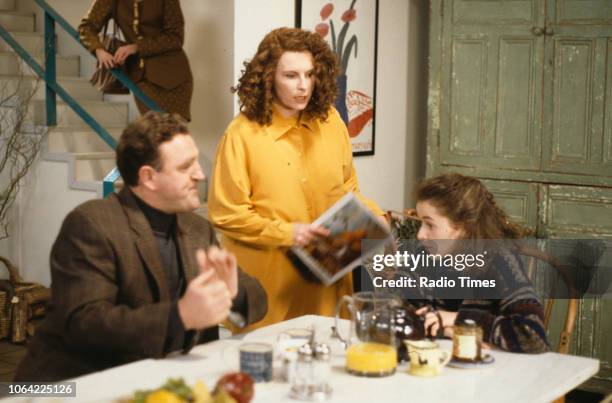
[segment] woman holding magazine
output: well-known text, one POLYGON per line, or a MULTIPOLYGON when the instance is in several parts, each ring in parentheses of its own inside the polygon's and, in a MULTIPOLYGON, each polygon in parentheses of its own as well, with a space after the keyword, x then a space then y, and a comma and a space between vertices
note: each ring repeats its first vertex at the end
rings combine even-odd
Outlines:
POLYGON ((333 315, 337 299, 352 292, 352 278, 348 276, 328 287, 305 280, 284 255, 290 246, 307 246, 316 236, 327 236, 327 230, 311 223, 348 192, 354 192, 376 216, 383 216, 380 207, 360 196, 347 129, 333 105, 336 95, 337 60, 327 44, 318 34, 298 29, 281 28, 268 33, 260 44, 254 57, 244 64, 245 68, 237 86, 233 89, 239 96, 241 112, 229 125, 218 147, 208 202, 210 220, 223 234, 223 245, 237 256, 239 264, 245 271, 259 279, 268 293, 269 309, 264 319, 256 324, 260 327, 306 314, 333 315))

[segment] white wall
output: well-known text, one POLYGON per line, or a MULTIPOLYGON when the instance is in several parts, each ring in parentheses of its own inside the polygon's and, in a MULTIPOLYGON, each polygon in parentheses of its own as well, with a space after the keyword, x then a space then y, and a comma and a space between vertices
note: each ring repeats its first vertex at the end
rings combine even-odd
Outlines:
POLYGON ((189 58, 194 77, 194 91, 191 108, 192 118, 190 129, 196 140, 200 150, 200 161, 206 174, 210 174, 216 146, 226 126, 233 117, 232 98, 230 88, 233 84, 234 26, 234 3, 230 1, 208 0, 182 0, 181 4, 185 20, 185 50, 189 58))
POLYGON ((408 97, 407 93, 408 35, 408 2, 404 0, 380 0, 379 5, 377 67, 377 74, 375 138, 375 156, 355 157, 355 164, 362 191, 366 196, 376 200, 383 209, 401 210, 405 205, 405 168, 407 156, 406 147, 408 135, 407 124, 408 97))
MULTIPOLYGON (((248 59, 249 61, 254 55, 259 43, 268 32, 276 28, 283 27, 293 27, 295 18, 294 9, 294 0, 235 0, 235 8, 234 27, 235 25, 233 80, 234 84, 236 84, 243 68, 243 62, 248 59)), ((234 114, 238 114, 238 109, 237 97, 234 97, 234 114)))
POLYGON ((76 206, 86 201, 97 197, 96 192, 88 191, 72 190, 68 188, 68 163, 39 160, 32 168, 25 181, 14 212, 21 218, 14 225, 14 231, 8 241, 12 244, 12 258, 14 263, 18 265, 23 278, 29 281, 35 281, 46 285, 50 285, 50 278, 49 257, 52 245, 58 233, 65 216, 76 206))

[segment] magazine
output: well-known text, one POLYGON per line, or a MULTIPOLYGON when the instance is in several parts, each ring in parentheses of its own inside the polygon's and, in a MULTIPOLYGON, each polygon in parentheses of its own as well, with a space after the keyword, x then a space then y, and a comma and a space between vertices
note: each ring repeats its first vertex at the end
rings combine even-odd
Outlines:
POLYGON ((292 263, 309 279, 317 278, 325 285, 329 285, 337 281, 369 257, 382 246, 391 240, 391 235, 389 229, 381 223, 373 213, 352 193, 348 193, 337 202, 314 222, 328 229, 331 234, 327 237, 318 237, 305 247, 293 246, 287 254, 292 263), (362 245, 362 240, 368 240, 362 245), (362 246, 368 249, 362 251, 362 246))

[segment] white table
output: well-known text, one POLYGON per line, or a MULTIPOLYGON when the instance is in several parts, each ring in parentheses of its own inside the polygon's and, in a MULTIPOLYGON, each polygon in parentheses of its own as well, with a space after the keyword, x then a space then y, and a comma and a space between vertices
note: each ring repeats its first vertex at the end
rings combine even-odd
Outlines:
MULTIPOLYGON (((333 390, 332 402, 396 402, 419 401, 430 403, 441 402, 549 402, 571 390, 598 372, 599 360, 554 353, 536 355, 516 354, 497 351, 490 352, 496 360, 492 365, 477 369, 465 369, 445 368, 439 377, 422 378, 409 375, 406 367, 401 365, 393 376, 379 378, 366 378, 349 375, 343 369, 344 361, 340 351, 332 357, 333 365, 331 383, 333 390)), ((191 385, 201 378, 211 390, 219 377, 225 373, 236 369, 231 358, 235 356, 236 347, 245 341, 263 341, 273 343, 279 333, 286 329, 314 326, 319 340, 327 342, 331 333, 332 318, 309 315, 259 329, 239 339, 226 339, 195 347, 189 355, 172 357, 159 360, 144 360, 74 379, 76 383, 77 397, 62 400, 68 402, 109 402, 121 397, 130 396, 134 390, 158 387, 170 377, 182 377, 191 385)), ((256 384, 254 403, 268 403, 293 401, 288 397, 289 385, 281 382, 272 382, 264 384, 256 384)), ((439 343, 446 349, 451 350, 450 341, 443 340, 439 343)), ((28 401, 22 398, 19 402, 28 401)))

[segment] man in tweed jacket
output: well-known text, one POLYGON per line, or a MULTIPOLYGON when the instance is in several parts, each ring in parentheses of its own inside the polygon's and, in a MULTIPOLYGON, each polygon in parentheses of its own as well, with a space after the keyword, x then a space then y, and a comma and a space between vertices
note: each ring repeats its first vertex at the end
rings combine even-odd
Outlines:
POLYGON ((77 207, 66 217, 51 252, 52 298, 47 317, 30 344, 26 355, 16 371, 15 381, 57 381, 147 358, 158 358, 178 349, 187 352, 196 344, 218 338, 218 323, 228 318, 230 311, 240 313, 248 324, 260 320, 267 312, 267 297, 259 282, 237 268, 234 256, 219 248, 213 229, 208 221, 192 212, 200 205, 197 184, 205 178, 198 162, 198 150, 183 121, 176 115, 149 112, 124 130, 117 149, 117 163, 125 184, 124 189, 106 199, 89 201, 77 207))

